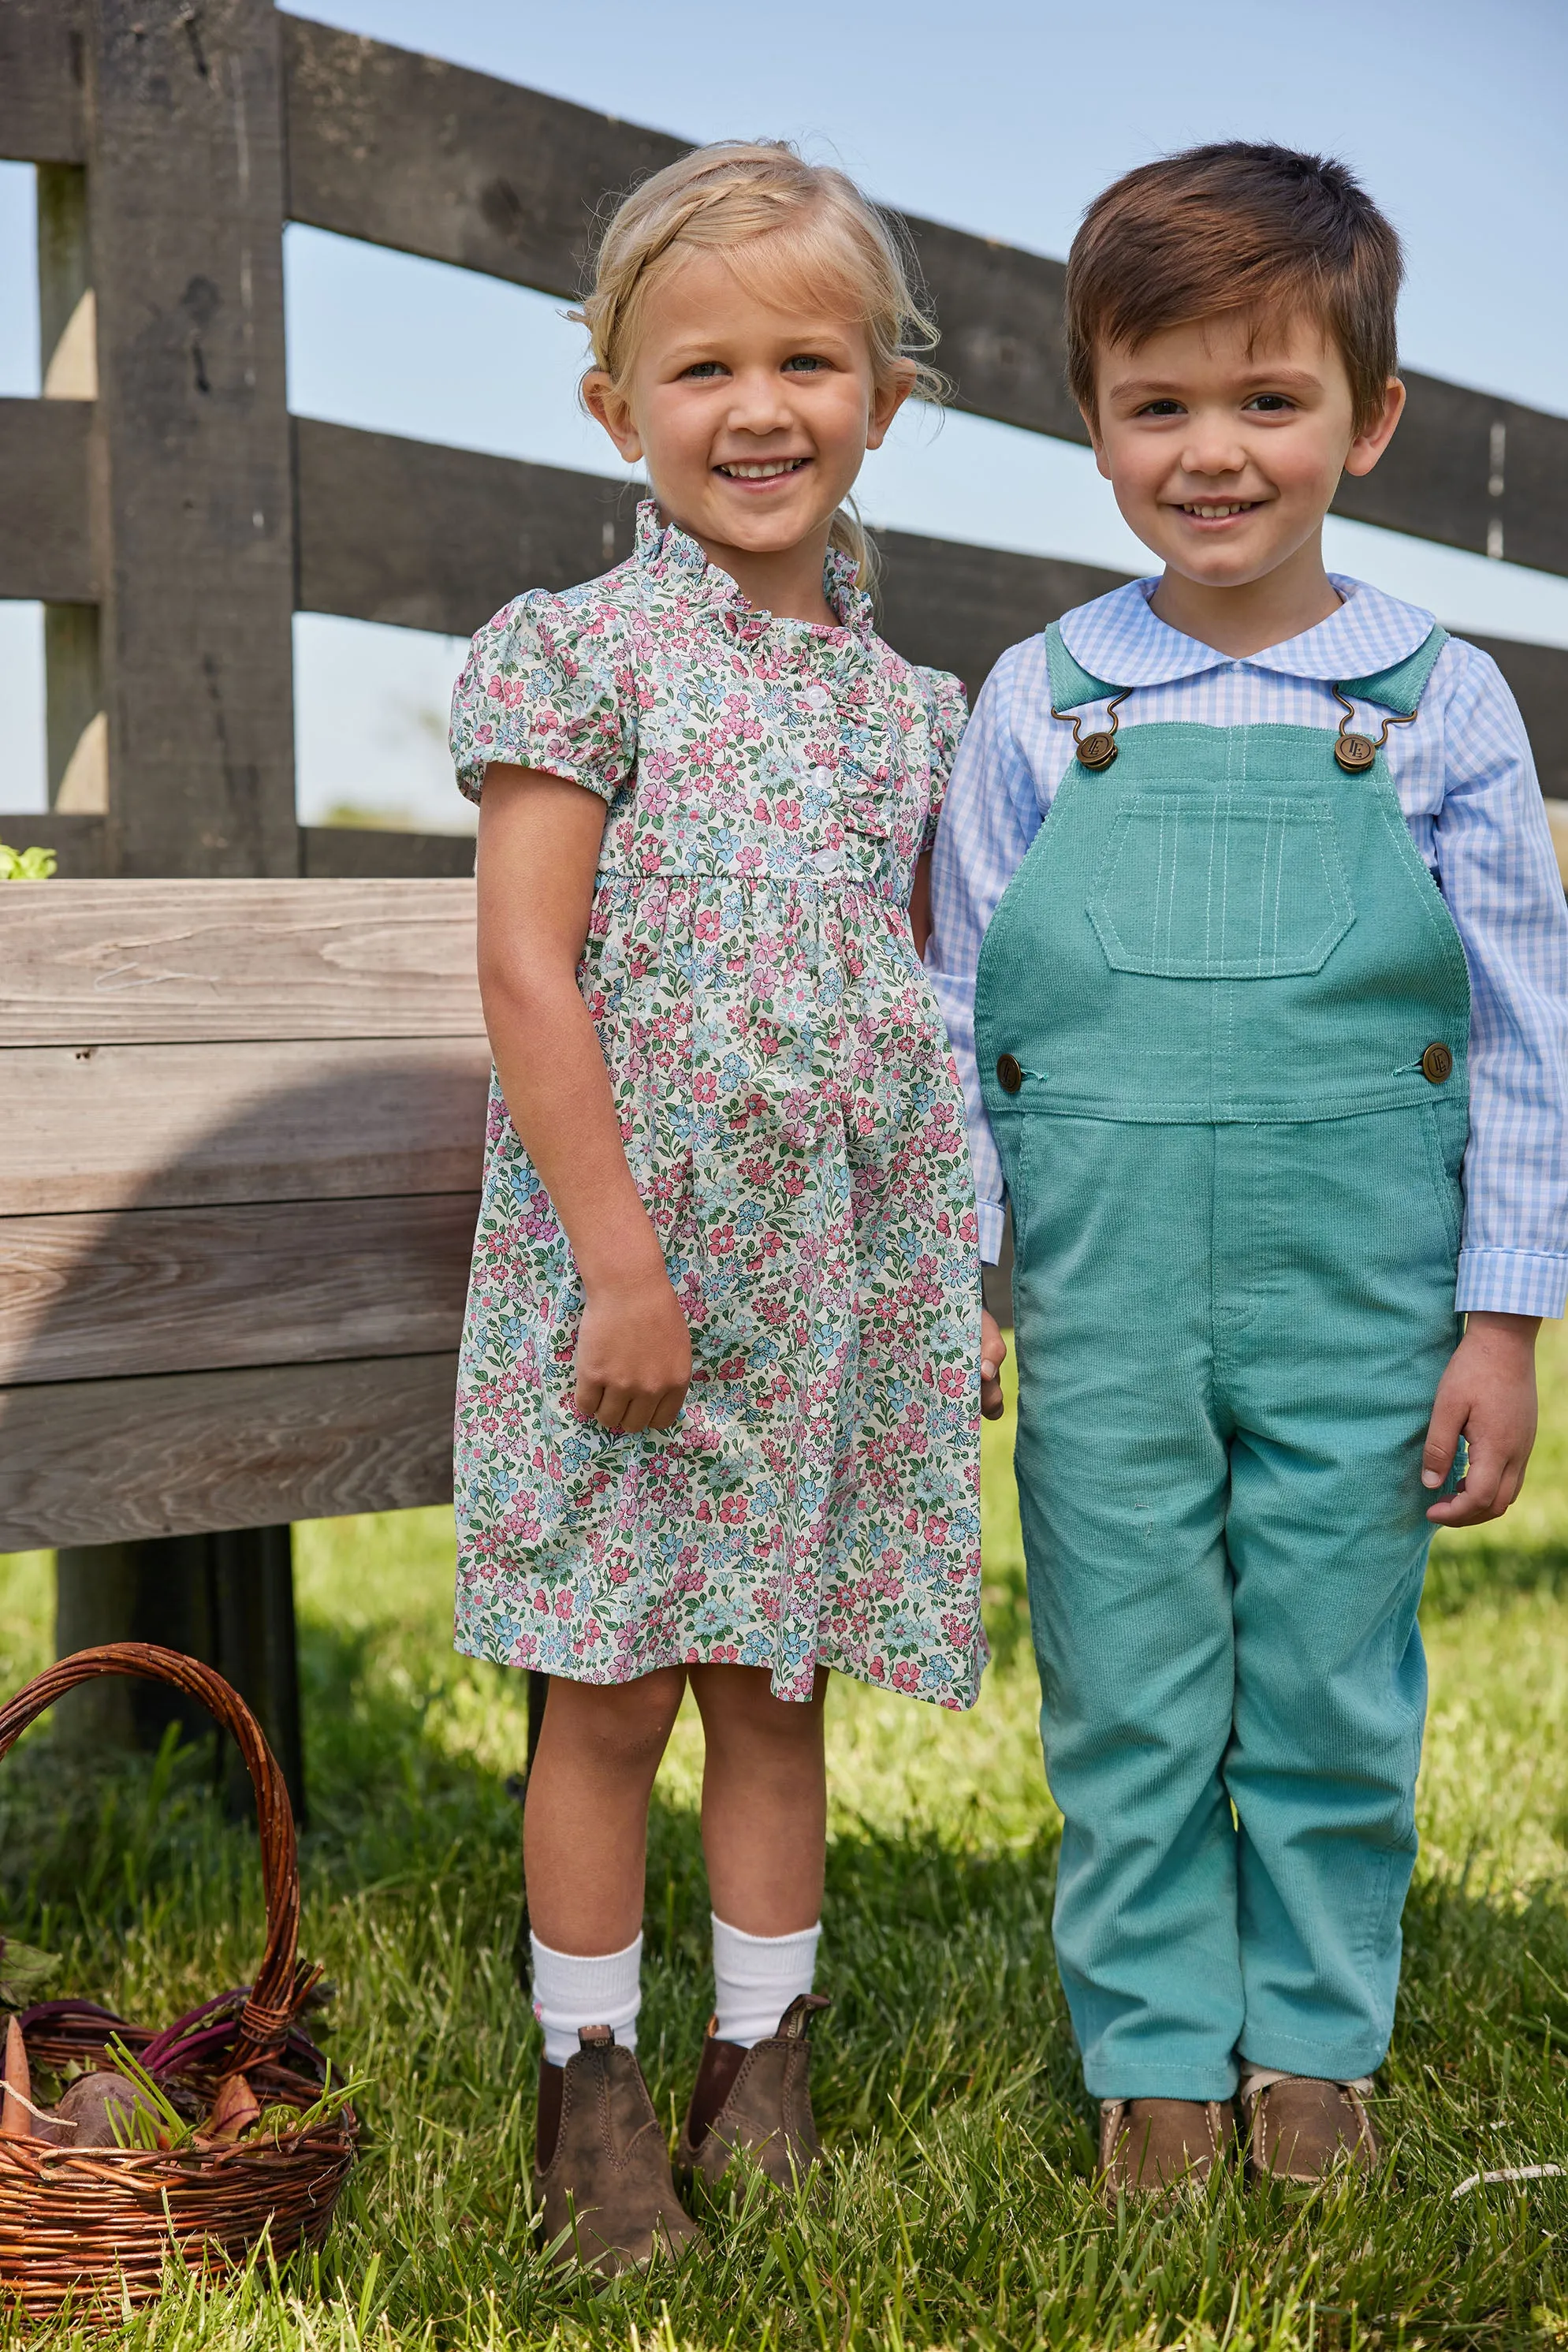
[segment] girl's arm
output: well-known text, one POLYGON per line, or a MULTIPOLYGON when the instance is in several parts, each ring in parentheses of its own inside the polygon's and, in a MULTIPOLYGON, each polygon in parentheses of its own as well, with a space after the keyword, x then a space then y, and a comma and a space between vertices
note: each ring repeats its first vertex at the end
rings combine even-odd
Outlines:
POLYGON ((679 1415, 691 1375, 691 1338, 657 1238, 629 1170, 599 1039, 575 976, 587 935, 606 806, 592 792, 547 773, 497 762, 486 773, 478 832, 478 971, 486 1021, 502 1090, 513 1125, 550 1198, 571 1248, 586 1296, 576 1360, 576 1409, 611 1431, 668 1430, 679 1415))

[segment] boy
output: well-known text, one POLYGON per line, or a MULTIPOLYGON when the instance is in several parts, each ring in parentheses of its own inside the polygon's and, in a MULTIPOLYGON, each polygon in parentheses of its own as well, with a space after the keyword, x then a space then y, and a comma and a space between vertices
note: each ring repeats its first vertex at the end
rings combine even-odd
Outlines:
POLYGON ((1392 2030, 1426 1694, 1416 1613, 1431 1528, 1495 1518, 1517 1495, 1534 1435, 1534 1333, 1568 1292, 1564 1076, 1568 916, 1519 714, 1492 662, 1408 604, 1323 570, 1321 526, 1341 475, 1372 469, 1397 425, 1396 234, 1343 166, 1271 146, 1205 147, 1132 172, 1091 206, 1068 263, 1071 382, 1123 515, 1166 568, 1080 609, 1002 657, 963 740, 935 858, 932 962, 967 1087, 986 1258, 998 1254, 1004 1188, 1013 1208, 1020 1492, 1049 1780, 1064 1819, 1055 1921, 1058 1957, 1090 2091, 1102 2101, 1101 2165, 1108 2197, 1203 2179, 1240 2123, 1253 2170, 1301 2180, 1380 2155, 1364 2100, 1392 2030))

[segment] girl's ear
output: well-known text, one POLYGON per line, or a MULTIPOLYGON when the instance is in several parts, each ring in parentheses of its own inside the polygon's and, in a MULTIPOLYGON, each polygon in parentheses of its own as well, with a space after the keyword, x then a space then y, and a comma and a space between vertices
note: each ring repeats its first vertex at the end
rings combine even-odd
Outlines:
POLYGON ((623 461, 635 462, 643 456, 643 442, 629 404, 604 371, 594 369, 583 377, 580 391, 584 406, 609 434, 623 461))
POLYGON ((866 445, 869 451, 881 446, 894 416, 910 395, 915 383, 917 371, 914 361, 904 359, 897 362, 888 378, 873 388, 869 412, 866 445))

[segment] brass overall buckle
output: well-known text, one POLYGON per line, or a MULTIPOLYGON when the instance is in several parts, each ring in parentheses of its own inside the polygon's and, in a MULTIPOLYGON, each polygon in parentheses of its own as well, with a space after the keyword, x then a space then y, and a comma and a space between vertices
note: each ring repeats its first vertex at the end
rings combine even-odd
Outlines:
POLYGON ((1385 743, 1390 726, 1411 724, 1418 713, 1391 714, 1385 720, 1382 730, 1375 743, 1366 735, 1350 729, 1355 714, 1354 705, 1336 688, 1332 688, 1344 713, 1334 744, 1334 757, 1342 771, 1348 774, 1361 774, 1370 769, 1376 755, 1385 743))
POLYGON ((1051 709, 1051 718, 1071 725, 1074 736, 1076 758, 1084 768, 1096 772, 1107 768, 1118 755, 1113 739, 1119 727, 1115 713, 1120 704, 1127 698, 1130 689, 1124 689, 1106 704, 1106 714, 1110 723, 1108 730, 1095 730, 1086 737, 1081 733, 1082 721, 1071 713, 1051 709))

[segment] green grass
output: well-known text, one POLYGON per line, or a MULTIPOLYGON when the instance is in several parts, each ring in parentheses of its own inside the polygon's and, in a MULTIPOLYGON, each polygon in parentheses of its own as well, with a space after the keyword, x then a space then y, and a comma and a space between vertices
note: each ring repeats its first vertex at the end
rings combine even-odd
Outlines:
MULTIPOLYGON (((337 1988, 335 2056, 371 2078, 366 2152, 316 2278, 256 2276, 219 2296, 180 2289, 127 2336, 166 2347, 577 2345, 611 2347, 1349 2347, 1568 2342, 1568 2179, 1450 2195, 1471 2171, 1568 2157, 1568 1347, 1556 1328, 1547 1348, 1548 1423, 1524 1500, 1500 1530, 1439 1544, 1425 1611, 1434 1685, 1400 2023, 1378 2110, 1398 2171, 1369 2191, 1251 2192, 1227 2179, 1203 2205, 1119 2225, 1101 2212, 1088 2183, 1092 2116, 1078 2083, 1049 1940, 1057 1823, 1042 1783, 1006 1431, 987 1432, 987 1594, 998 1663, 967 1718, 838 1684, 830 1705, 833 1813, 822 1982, 837 1996, 817 2064, 818 2114, 837 2158, 821 2209, 737 2217, 687 2272, 591 2295, 549 2281, 530 2241, 525 2193, 536 2044, 515 1978, 518 1817, 504 1786, 524 1752, 522 1680, 455 1657, 449 1644, 451 1521, 440 1512, 317 1524, 298 1536, 313 1825, 304 1845, 304 1950, 326 1962, 337 1988)), ((39 1731, 0 1770, 0 1916, 16 1933, 68 1952, 68 1983, 154 2021, 248 1974, 261 1935, 253 1838, 222 1821, 196 1756, 80 1769, 39 1731)), ((674 2123, 708 2006, 706 1899, 696 1820, 699 1739, 682 1719, 653 1815, 642 2049, 657 2105, 674 2123)), ((45 1555, 0 1559, 0 1688, 12 1689, 46 1662, 52 1585, 45 1555)))

